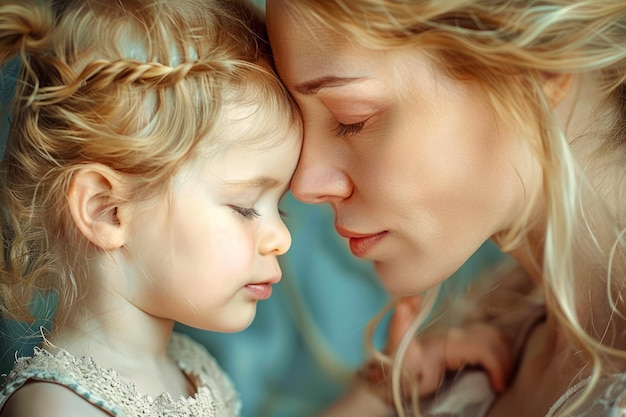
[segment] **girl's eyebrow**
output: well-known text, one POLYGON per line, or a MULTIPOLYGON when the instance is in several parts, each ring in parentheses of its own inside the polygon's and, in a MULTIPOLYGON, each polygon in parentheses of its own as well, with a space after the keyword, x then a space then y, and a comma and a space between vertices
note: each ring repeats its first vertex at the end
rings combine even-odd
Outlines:
POLYGON ((239 187, 244 188, 270 188, 279 184, 278 180, 274 178, 266 176, 261 176, 250 179, 230 181, 226 182, 226 185, 239 187))
POLYGON ((358 81, 364 79, 364 77, 349 77, 327 76, 316 78, 311 80, 300 83, 294 86, 294 90, 303 95, 313 95, 317 93, 320 89, 327 87, 336 87, 345 85, 355 81, 358 81))

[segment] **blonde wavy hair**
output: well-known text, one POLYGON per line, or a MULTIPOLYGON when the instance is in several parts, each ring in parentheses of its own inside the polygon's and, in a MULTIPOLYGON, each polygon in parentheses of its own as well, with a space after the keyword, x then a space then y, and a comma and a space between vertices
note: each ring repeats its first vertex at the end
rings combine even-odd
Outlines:
MULTIPOLYGON (((602 372, 609 370, 605 358, 625 358, 624 346, 616 346, 603 330, 590 329, 594 318, 580 317, 577 306, 589 296, 578 291, 579 286, 574 277, 591 278, 575 268, 580 264, 595 279, 606 281, 606 292, 603 296, 606 307, 593 304, 593 311, 624 321, 624 304, 618 305, 626 274, 625 243, 626 197, 624 168, 626 164, 626 4, 623 0, 544 0, 457 0, 435 1, 405 0, 294 0, 283 2, 284 7, 300 22, 312 21, 353 41, 372 49, 417 48, 428 56, 441 70, 454 79, 471 81, 480 85, 495 114, 524 134, 531 144, 542 167, 544 187, 541 199, 544 212, 545 240, 542 254, 532 254, 544 279, 543 287, 548 307, 567 330, 572 342, 593 366, 592 381, 586 393, 591 392, 602 372), (582 145, 574 138, 568 138, 557 123, 543 89, 546 79, 559 74, 580 74, 597 73, 601 77, 600 108, 595 109, 594 117, 602 122, 603 130, 591 132, 602 143, 595 152, 584 160, 577 159, 574 149, 582 145), (609 181, 607 172, 612 168, 623 174, 609 181)), ((495 237, 504 251, 525 246, 528 232, 536 221, 529 207, 513 228, 505 235, 495 237)), ((414 323, 412 332, 419 327, 426 314, 414 323)), ((401 359, 408 344, 408 338, 398 354, 401 359)), ((402 416, 399 397, 396 393, 396 403, 402 416)), ((400 368, 396 360, 395 375, 400 368)))
MULTIPOLYGON (((12 120, 0 172, 0 224, 2 247, 0 255, 0 311, 3 317, 26 321, 31 319, 29 304, 35 294, 50 291, 59 292, 55 322, 64 320, 64 308, 82 297, 80 267, 93 249, 74 226, 68 211, 66 197, 72 174, 85 163, 99 162, 115 170, 125 181, 128 192, 117 204, 135 204, 167 193, 171 177, 181 166, 200 154, 206 155, 227 144, 218 136, 225 123, 219 118, 227 106, 247 106, 264 121, 254 124, 258 132, 273 132, 272 137, 282 137, 300 126, 300 117, 288 94, 273 71, 262 13, 242 0, 122 0, 12 1, 0 0, 0 62, 4 63, 17 56, 21 69, 11 110, 12 120)), ((253 146, 272 146, 267 135, 252 133, 239 139, 253 146)))

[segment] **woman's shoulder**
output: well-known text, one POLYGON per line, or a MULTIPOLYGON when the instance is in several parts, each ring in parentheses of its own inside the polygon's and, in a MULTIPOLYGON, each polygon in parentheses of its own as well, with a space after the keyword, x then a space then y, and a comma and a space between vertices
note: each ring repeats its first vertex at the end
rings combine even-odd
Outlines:
POLYGON ((581 417, 594 417, 599 416, 622 417, 626 416, 626 373, 620 373, 601 377, 594 385, 591 385, 591 378, 586 379, 573 386, 561 396, 557 402, 551 408, 546 417, 554 417, 570 406, 578 403, 578 409, 576 416, 581 417))
POLYGON ((22 386, 13 393, 7 400, 0 413, 0 417, 105 417, 110 415, 110 414, 95 407, 77 395, 72 391, 61 385, 48 382, 31 382, 22 386))
POLYGON ((611 403, 610 412, 608 415, 618 417, 626 416, 626 372, 613 376, 613 380, 605 394, 605 398, 610 405, 611 403))

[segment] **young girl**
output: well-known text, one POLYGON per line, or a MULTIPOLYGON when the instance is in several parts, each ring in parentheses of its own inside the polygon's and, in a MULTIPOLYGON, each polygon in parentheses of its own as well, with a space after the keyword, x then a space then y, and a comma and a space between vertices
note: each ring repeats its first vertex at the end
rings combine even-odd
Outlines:
POLYGON ((277 209, 298 160, 301 134, 298 113, 270 68, 261 20, 252 7, 240 1, 187 0, 173 1, 149 0, 76 0, 57 2, 3 2, 0 8, 0 61, 18 56, 22 67, 12 110, 13 117, 0 175, 1 229, 2 235, 0 294, 2 316, 23 320, 29 319, 29 303, 37 293, 54 292, 59 297, 54 326, 32 358, 19 358, 0 392, 0 415, 14 417, 127 415, 236 416, 241 406, 232 385, 209 354, 186 337, 172 333, 174 321, 222 333, 243 330, 254 318, 257 301, 267 299, 282 275, 276 257, 286 252, 292 241, 277 209))
MULTIPOLYGON (((460 417, 619 416, 626 415, 626 239, 626 2, 622 0, 466 0, 462 1, 326 0, 267 0, 267 22, 277 70, 299 105, 304 122, 303 150, 291 185, 294 196, 307 203, 329 203, 334 210, 336 231, 348 240, 354 256, 372 261, 384 287, 398 295, 411 295, 437 287, 489 238, 514 259, 521 275, 541 291, 539 314, 528 314, 514 335, 518 362, 506 389, 496 394, 486 389, 474 396, 462 373, 437 392, 436 405, 421 407, 424 414, 460 417)), ((500 317, 500 308, 487 310, 487 316, 500 317)), ((409 346, 413 335, 409 332, 400 351, 409 346)), ((489 298, 504 297, 500 287, 489 298)))

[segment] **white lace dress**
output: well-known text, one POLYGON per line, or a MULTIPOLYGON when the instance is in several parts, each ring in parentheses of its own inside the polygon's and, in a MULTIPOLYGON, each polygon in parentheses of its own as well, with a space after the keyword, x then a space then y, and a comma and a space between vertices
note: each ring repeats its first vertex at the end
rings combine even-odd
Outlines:
POLYGON ((135 417, 141 416, 160 417, 234 417, 239 416, 241 406, 239 398, 230 379, 219 366, 214 358, 201 346, 185 335, 173 333, 168 348, 168 353, 186 375, 198 388, 194 396, 175 399, 166 393, 154 398, 141 393, 134 384, 123 382, 117 372, 100 368, 91 357, 78 358, 61 349, 55 354, 36 347, 33 357, 19 358, 10 373, 6 378, 0 392, 0 410, 11 395, 29 380, 52 382, 65 386, 97 407, 114 416, 135 417))

